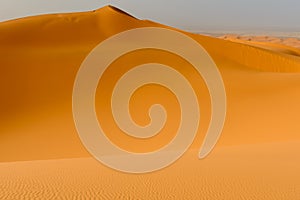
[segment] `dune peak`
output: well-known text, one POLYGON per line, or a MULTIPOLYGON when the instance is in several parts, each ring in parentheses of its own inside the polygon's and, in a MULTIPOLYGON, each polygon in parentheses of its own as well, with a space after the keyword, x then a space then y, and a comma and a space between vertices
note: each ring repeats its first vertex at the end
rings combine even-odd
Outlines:
POLYGON ((126 12, 119 8, 112 5, 109 5, 105 6, 94 11, 97 12, 103 12, 101 11, 107 10, 120 14, 125 15, 131 17, 135 19, 137 19, 137 18, 130 14, 126 12))

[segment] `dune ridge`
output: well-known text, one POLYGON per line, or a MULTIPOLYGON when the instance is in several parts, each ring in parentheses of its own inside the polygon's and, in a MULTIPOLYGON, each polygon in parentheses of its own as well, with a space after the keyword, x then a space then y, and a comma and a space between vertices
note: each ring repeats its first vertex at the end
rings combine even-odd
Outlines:
MULTIPOLYGON (((85 46, 89 50, 104 39, 118 32, 134 28, 149 26, 171 28, 167 26, 147 20, 139 20, 132 16, 112 6, 108 6, 91 12, 45 15, 15 20, 1 23, 0 28, 1 37, 0 41, 3 46, 7 45, 9 46, 15 43, 21 45, 39 46, 40 42, 44 47, 48 42, 51 46, 78 45, 85 46), (30 32, 34 33, 34 37, 30 37, 30 32), (111 25, 110 29, 105 28, 111 25)), ((212 56, 216 55, 216 59, 220 56, 237 62, 248 67, 257 69, 262 71, 293 72, 299 72, 299 58, 288 56, 291 54, 282 54, 274 49, 263 49, 252 45, 248 43, 234 42, 229 42, 212 37, 184 32, 186 34, 191 36, 201 44, 212 56), (263 55, 269 63, 258 62, 256 58, 259 54, 263 55), (229 52, 221 51, 228 48, 232 50, 229 52), (286 66, 286 62, 290 63, 286 66)), ((300 53, 297 51, 297 55, 300 53)))

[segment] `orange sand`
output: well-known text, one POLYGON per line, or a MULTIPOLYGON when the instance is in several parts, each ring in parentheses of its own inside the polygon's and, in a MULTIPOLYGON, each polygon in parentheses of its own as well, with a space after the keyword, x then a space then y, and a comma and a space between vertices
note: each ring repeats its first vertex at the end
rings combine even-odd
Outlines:
MULTIPOLYGON (((72 89, 76 74, 84 58, 98 43, 110 36, 128 29, 147 26, 167 27, 150 21, 137 19, 112 7, 105 7, 96 11, 80 13, 47 15, 32 17, 0 23, 0 44, 1 60, 0 89, 1 93, 0 104, 0 199, 45 198, 60 199, 101 197, 107 199, 180 199, 300 199, 300 156, 300 125, 298 121, 300 110, 300 51, 296 48, 270 42, 266 39, 250 42, 234 38, 231 41, 188 33, 206 49, 215 61, 224 79, 228 101, 228 113, 223 133, 216 147, 210 155, 203 160, 197 160, 197 152, 205 134, 209 118, 207 94, 202 94, 203 108, 201 112, 203 123, 196 139, 191 148, 178 162, 161 171, 142 175, 125 174, 108 169, 93 159, 83 147, 76 132, 72 116, 72 89)), ((177 64, 178 60, 170 59, 171 54, 156 59, 171 64, 177 64)), ((205 91, 205 87, 199 85, 199 91, 205 91)), ((182 71, 188 73, 187 69, 182 65, 182 71)), ((121 63, 131 61, 129 57, 121 63)), ((198 79, 191 74, 192 79, 198 79)))
POLYGON ((220 38, 232 41, 243 43, 250 45, 267 49, 272 50, 283 53, 291 54, 293 55, 300 56, 300 39, 296 38, 282 38, 266 36, 249 36, 229 35, 225 35, 220 37, 220 38))

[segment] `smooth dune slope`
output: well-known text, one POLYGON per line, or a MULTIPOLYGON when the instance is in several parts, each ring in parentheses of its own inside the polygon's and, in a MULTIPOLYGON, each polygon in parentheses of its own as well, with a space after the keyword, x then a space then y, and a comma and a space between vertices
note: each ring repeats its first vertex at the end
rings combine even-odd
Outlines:
MULTIPOLYGON (((72 114, 72 90, 77 71, 87 55, 100 42, 115 34, 129 29, 141 27, 158 27, 173 28, 146 20, 140 20, 112 6, 107 6, 92 12, 44 15, 24 18, 0 23, 0 139, 0 199, 43 199, 48 198, 57 199, 78 197, 112 199, 120 198, 131 199, 209 199, 300 199, 300 179, 299 175, 300 165, 300 125, 298 121, 300 114, 300 52, 297 48, 262 41, 250 42, 234 39, 227 40, 180 31, 194 39, 202 45, 215 61, 223 78, 227 94, 227 117, 222 135, 213 152, 205 160, 198 160, 197 152, 203 140, 210 119, 209 96, 201 79, 188 70, 188 64, 183 60, 162 52, 148 51, 152 58, 163 63, 176 66, 184 73, 189 74, 192 80, 200 84, 196 86, 201 103, 201 128, 190 150, 175 164, 158 172, 141 175, 124 174, 109 169, 94 160, 82 145, 76 131, 72 114)), ((119 66, 127 64, 139 64, 140 59, 134 59, 134 55, 128 55, 115 64, 117 68, 111 74, 117 74, 119 66)), ((155 148, 171 138, 164 137, 146 148, 155 148)), ((176 116, 176 109, 171 109, 176 103, 169 101, 169 116, 176 116)), ((125 146, 130 144, 118 139, 118 136, 114 136, 117 142, 125 146)), ((96 99, 101 100, 101 95, 97 94, 96 99)), ((160 101, 167 97, 162 95, 160 101)), ((136 56, 142 56, 136 51, 136 56)))

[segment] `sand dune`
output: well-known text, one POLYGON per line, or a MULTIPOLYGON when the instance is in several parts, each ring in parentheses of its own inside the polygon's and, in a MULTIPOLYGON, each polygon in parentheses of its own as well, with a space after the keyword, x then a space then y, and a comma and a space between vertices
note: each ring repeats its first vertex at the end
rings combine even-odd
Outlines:
POLYGON ((300 56, 300 39, 296 38, 282 38, 266 36, 250 36, 230 35, 225 35, 220 37, 218 38, 220 38, 228 40, 247 44, 275 51, 292 55, 299 56, 300 56))
MULTIPOLYGON (((198 85, 203 105, 201 112, 203 125, 190 151, 173 165, 159 172, 136 176, 119 173, 108 169, 92 159, 81 143, 75 129, 72 114, 72 89, 76 74, 83 60, 97 44, 110 36, 125 30, 141 27, 159 27, 172 28, 146 20, 140 20, 111 6, 107 6, 96 11, 77 13, 44 15, 14 20, 0 23, 0 50, 1 54, 0 65, 1 69, 0 78, 0 162, 0 199, 37 198, 63 198, 84 197, 155 199, 170 199, 174 197, 192 199, 300 199, 299 159, 300 125, 297 121, 300 111, 300 51, 294 39, 279 40, 267 37, 251 39, 228 37, 224 39, 183 32, 197 41, 208 51, 218 66, 224 80, 228 101, 228 111, 224 130, 215 150, 207 159, 198 160, 195 152, 200 146, 206 131, 210 112, 207 106, 209 102, 205 87, 198 85)), ((174 58, 170 55, 158 56, 156 52, 149 52, 156 60, 172 65, 185 62, 174 58)), ((127 58, 120 61, 119 65, 130 62, 135 63, 134 59, 127 58)), ((184 73, 191 74, 184 63, 180 68, 184 73)), ((191 79, 199 80, 192 74, 191 79)))

